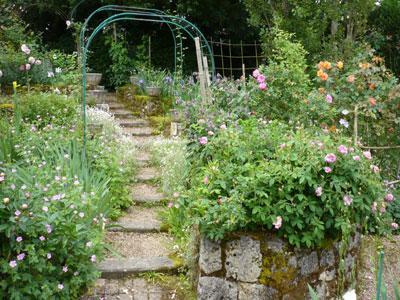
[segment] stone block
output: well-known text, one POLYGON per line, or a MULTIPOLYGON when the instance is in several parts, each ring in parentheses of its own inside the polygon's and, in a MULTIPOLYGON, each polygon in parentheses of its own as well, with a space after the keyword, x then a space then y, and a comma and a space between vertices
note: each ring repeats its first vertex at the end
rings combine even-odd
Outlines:
POLYGON ((335 256, 333 250, 322 250, 320 256, 320 265, 321 267, 334 266, 335 262, 335 256))
POLYGON ((238 288, 236 283, 232 282, 216 277, 200 277, 198 285, 198 300, 238 300, 238 288))
POLYGON ((222 269, 221 250, 220 243, 214 242, 205 237, 202 237, 200 245, 200 249, 199 264, 202 271, 207 275, 220 270, 222 269))
POLYGON ((258 284, 239 283, 239 295, 238 300, 263 300, 267 299, 271 300, 275 299, 279 299, 278 291, 270 287, 258 284))
POLYGON ((314 251, 309 254, 305 256, 302 257, 299 261, 299 265, 301 266, 301 270, 300 271, 302 276, 311 274, 317 271, 318 267, 318 256, 316 251, 314 251))
POLYGON ((262 255, 260 251, 260 241, 254 240, 248 236, 243 236, 238 240, 234 240, 227 243, 226 248, 226 259, 225 263, 226 275, 227 278, 232 278, 239 281, 246 282, 256 282, 261 272, 262 259, 262 255))

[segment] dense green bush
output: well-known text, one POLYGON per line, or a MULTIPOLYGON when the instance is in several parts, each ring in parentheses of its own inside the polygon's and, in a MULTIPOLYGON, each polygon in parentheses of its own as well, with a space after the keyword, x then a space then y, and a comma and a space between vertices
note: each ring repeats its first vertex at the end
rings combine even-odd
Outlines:
POLYGON ((196 146, 192 146, 193 164, 191 187, 188 193, 181 198, 178 209, 186 210, 193 222, 199 224, 201 232, 214 239, 221 239, 227 234, 238 230, 257 229, 275 230, 277 234, 286 238, 292 244, 298 246, 305 245, 309 247, 318 245, 328 238, 339 238, 344 230, 360 225, 374 226, 386 220, 387 216, 379 211, 385 209, 384 192, 379 173, 368 151, 364 152, 351 146, 351 141, 344 139, 334 139, 327 135, 300 128, 293 130, 277 122, 267 123, 251 119, 247 121, 239 121, 239 125, 221 129, 212 136, 200 138, 196 146))

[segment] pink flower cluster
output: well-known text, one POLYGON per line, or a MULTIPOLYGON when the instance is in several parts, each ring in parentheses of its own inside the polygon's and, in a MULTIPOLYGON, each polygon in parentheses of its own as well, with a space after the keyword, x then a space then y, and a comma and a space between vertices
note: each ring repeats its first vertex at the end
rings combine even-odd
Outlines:
MULTIPOLYGON (((42 64, 41 60, 38 60, 31 56, 28 58, 28 62, 25 64, 20 65, 19 70, 22 71, 27 71, 31 70, 33 64, 34 65, 40 65, 42 64)), ((21 51, 25 53, 27 55, 29 55, 31 52, 30 48, 25 44, 24 43, 21 47, 21 51)))
POLYGON ((265 90, 267 89, 267 85, 265 81, 266 79, 266 77, 257 69, 255 69, 252 74, 255 79, 256 79, 260 90, 265 90))

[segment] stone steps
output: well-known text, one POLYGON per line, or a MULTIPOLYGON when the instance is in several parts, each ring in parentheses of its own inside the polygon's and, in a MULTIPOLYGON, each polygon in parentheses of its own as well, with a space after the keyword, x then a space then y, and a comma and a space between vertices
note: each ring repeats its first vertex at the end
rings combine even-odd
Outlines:
POLYGON ((134 274, 149 272, 176 272, 180 265, 176 264, 171 258, 167 257, 149 257, 138 257, 122 259, 107 259, 102 262, 98 265, 98 269, 101 273, 101 278, 119 278, 134 274))
POLYGON ((142 119, 117 119, 118 122, 121 127, 129 127, 127 128, 136 127, 148 127, 149 125, 149 121, 142 119))
POLYGON ((160 176, 159 172, 156 168, 152 167, 142 167, 136 175, 136 179, 140 182, 145 182, 158 180, 160 176))
POLYGON ((132 192, 131 194, 134 202, 141 204, 157 204, 161 202, 166 198, 164 194, 158 191, 157 187, 144 183, 140 183, 135 185, 131 188, 132 192))
POLYGON ((137 153, 137 157, 136 159, 138 166, 142 167, 146 167, 150 165, 151 163, 150 155, 146 152, 142 152, 144 151, 137 153))
POLYGON ((128 278, 118 279, 98 279, 93 288, 89 291, 87 296, 80 299, 83 300, 97 300, 102 298, 105 300, 161 300, 167 299, 182 300, 185 298, 178 296, 175 288, 164 287, 147 281, 143 278, 133 277, 128 278))
POLYGON ((167 228, 166 226, 163 226, 159 216, 160 212, 160 208, 154 208, 156 207, 149 208, 137 206, 133 206, 129 208, 126 215, 120 218, 116 224, 119 227, 113 227, 108 230, 111 231, 134 232, 140 232, 144 233, 153 232, 165 232, 167 228))
POLYGON ((150 137, 153 135, 153 131, 152 128, 148 127, 123 127, 123 131, 125 134, 137 137, 150 137))
POLYGON ((131 111, 124 109, 115 109, 111 110, 111 112, 117 120, 118 119, 126 119, 133 118, 133 115, 131 111))

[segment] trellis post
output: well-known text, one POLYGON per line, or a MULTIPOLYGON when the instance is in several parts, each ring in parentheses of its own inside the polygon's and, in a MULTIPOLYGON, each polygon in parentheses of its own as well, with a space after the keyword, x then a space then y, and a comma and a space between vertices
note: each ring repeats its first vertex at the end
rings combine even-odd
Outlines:
POLYGON ((199 37, 195 37, 195 42, 196 52, 198 67, 198 75, 200 83, 200 89, 203 100, 207 98, 206 94, 206 90, 204 72, 202 58, 200 45, 200 41, 199 37))
POLYGON ((207 56, 203 56, 204 73, 204 74, 206 78, 207 87, 209 87, 211 84, 210 76, 209 72, 208 61, 207 56))
POLYGON ((223 50, 222 39, 220 39, 220 45, 221 59, 222 69, 223 77, 225 77, 225 75, 224 70, 225 72, 224 65, 224 61, 223 50))

